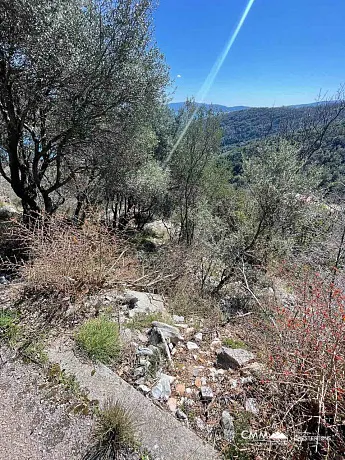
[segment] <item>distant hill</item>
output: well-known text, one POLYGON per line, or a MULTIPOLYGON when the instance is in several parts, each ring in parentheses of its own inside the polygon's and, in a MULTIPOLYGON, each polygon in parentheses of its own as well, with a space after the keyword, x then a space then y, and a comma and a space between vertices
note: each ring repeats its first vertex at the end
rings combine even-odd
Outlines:
MULTIPOLYGON (((215 111, 223 112, 226 113, 244 110, 251 108, 247 106, 236 106, 230 107, 223 105, 217 104, 197 103, 195 104, 198 106, 204 106, 208 108, 212 107, 215 111)), ((172 109, 177 112, 185 103, 183 102, 176 102, 174 103, 170 103, 169 106, 172 109)))
MULTIPOLYGON (((268 107, 258 108, 250 108, 244 111, 240 111, 232 113, 226 113, 222 114, 223 144, 224 148, 245 143, 257 139, 276 134, 289 127, 297 130, 303 127, 304 121, 308 118, 313 118, 317 113, 319 106, 325 104, 325 102, 320 103, 302 104, 301 105, 267 108, 268 107)), ((339 122, 345 120, 345 111, 339 118, 339 122)))

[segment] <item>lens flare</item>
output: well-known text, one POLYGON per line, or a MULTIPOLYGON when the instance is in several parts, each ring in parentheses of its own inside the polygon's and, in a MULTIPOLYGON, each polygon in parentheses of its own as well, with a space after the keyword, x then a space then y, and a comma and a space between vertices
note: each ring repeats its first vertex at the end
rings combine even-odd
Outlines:
MULTIPOLYGON (((232 47, 247 17, 255 1, 256 0, 249 0, 249 1, 233 33, 227 43, 224 49, 217 59, 206 79, 197 95, 197 101, 204 102, 205 99, 209 91, 213 84, 216 77, 224 63, 226 58, 232 47)), ((191 124, 196 114, 197 108, 191 115, 181 133, 170 152, 166 160, 165 164, 169 163, 173 154, 176 150, 183 139, 191 124)))

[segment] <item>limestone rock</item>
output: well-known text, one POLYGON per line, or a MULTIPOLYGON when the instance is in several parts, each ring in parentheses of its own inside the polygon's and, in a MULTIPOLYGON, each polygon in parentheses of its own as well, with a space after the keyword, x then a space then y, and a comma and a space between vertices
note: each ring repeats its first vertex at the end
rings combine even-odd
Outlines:
POLYGON ((225 347, 222 347, 222 350, 218 353, 217 358, 217 362, 219 366, 225 369, 237 369, 241 367, 246 365, 255 359, 254 354, 247 350, 243 349, 233 349, 225 347))
POLYGON ((222 418, 223 434, 225 439, 230 443, 234 442, 235 434, 234 420, 233 418, 228 411, 223 411, 222 414, 222 418))
POLYGON ((152 328, 150 332, 150 343, 155 345, 162 342, 162 337, 169 342, 176 344, 181 340, 183 340, 183 338, 180 334, 179 328, 157 321, 152 321, 152 328))
POLYGON ((128 313, 129 317, 132 318, 139 314, 165 313, 167 312, 164 305, 163 298, 159 295, 143 292, 127 290, 124 295, 125 302, 130 309, 128 313))
POLYGON ((170 384, 171 384, 174 378, 165 374, 161 374, 159 379, 155 386, 152 388, 151 393, 154 399, 157 399, 168 400, 171 394, 171 388, 170 384))

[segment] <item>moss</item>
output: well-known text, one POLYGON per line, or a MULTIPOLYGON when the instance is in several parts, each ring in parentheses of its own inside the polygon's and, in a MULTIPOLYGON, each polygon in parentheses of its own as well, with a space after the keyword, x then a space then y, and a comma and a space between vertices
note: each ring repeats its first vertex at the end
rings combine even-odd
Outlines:
POLYGON ((166 315, 161 314, 163 313, 155 313, 149 314, 141 313, 143 314, 138 314, 132 319, 128 322, 127 321, 126 326, 130 329, 136 330, 140 330, 150 328, 153 321, 158 321, 163 322, 167 324, 173 325, 173 322, 170 316, 166 315))
POLYGON ((236 340, 229 338, 224 338, 222 342, 223 345, 229 348, 236 349, 240 349, 247 348, 247 346, 244 342, 240 340, 236 340))

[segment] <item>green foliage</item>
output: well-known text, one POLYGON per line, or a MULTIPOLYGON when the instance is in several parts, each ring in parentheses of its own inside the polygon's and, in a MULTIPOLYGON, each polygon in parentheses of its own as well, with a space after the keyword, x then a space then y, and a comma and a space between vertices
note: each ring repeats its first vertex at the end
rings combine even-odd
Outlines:
POLYGON ((148 314, 143 313, 137 314, 136 316, 126 323, 126 327, 130 328, 128 329, 139 330, 150 328, 153 321, 158 321, 163 322, 169 324, 173 324, 171 317, 165 314, 164 316, 162 313, 152 313, 148 314))
POLYGON ((4 309, 0 309, 0 339, 10 343, 11 344, 16 338, 19 332, 18 317, 16 313, 12 311, 4 309))
POLYGON ((91 319, 84 323, 80 328, 76 336, 76 340, 79 346, 93 359, 99 360, 104 363, 110 363, 117 359, 121 349, 118 326, 113 322, 104 317, 98 317, 100 318, 91 319))
POLYGON ((25 211, 39 212, 42 201, 46 211, 51 215, 63 201, 57 191, 73 179, 78 180, 80 172, 87 172, 92 183, 99 168, 110 169, 124 160, 126 155, 134 165, 144 139, 152 152, 156 149, 155 132, 151 137, 143 128, 157 106, 163 102, 164 88, 169 79, 165 63, 151 36, 152 0, 131 0, 105 1, 91 0, 83 4, 78 0, 13 0, 4 3, 0 32, 0 65, 7 70, 0 84, 0 96, 3 106, 0 128, 1 132, 1 151, 0 160, 3 167, 9 162, 13 165, 9 171, 0 170, 23 203, 25 211), (128 142, 134 138, 136 143, 128 142))
POLYGON ((224 338, 222 342, 224 346, 229 347, 227 348, 237 349, 241 348, 243 349, 247 348, 247 346, 244 342, 240 340, 236 340, 229 338, 224 338))
POLYGON ((240 434, 245 430, 250 429, 250 414, 244 412, 240 412, 236 417, 234 421, 235 433, 235 437, 234 441, 226 450, 224 454, 224 460, 231 460, 235 459, 240 460, 249 460, 253 458, 248 440, 243 438, 240 434))

